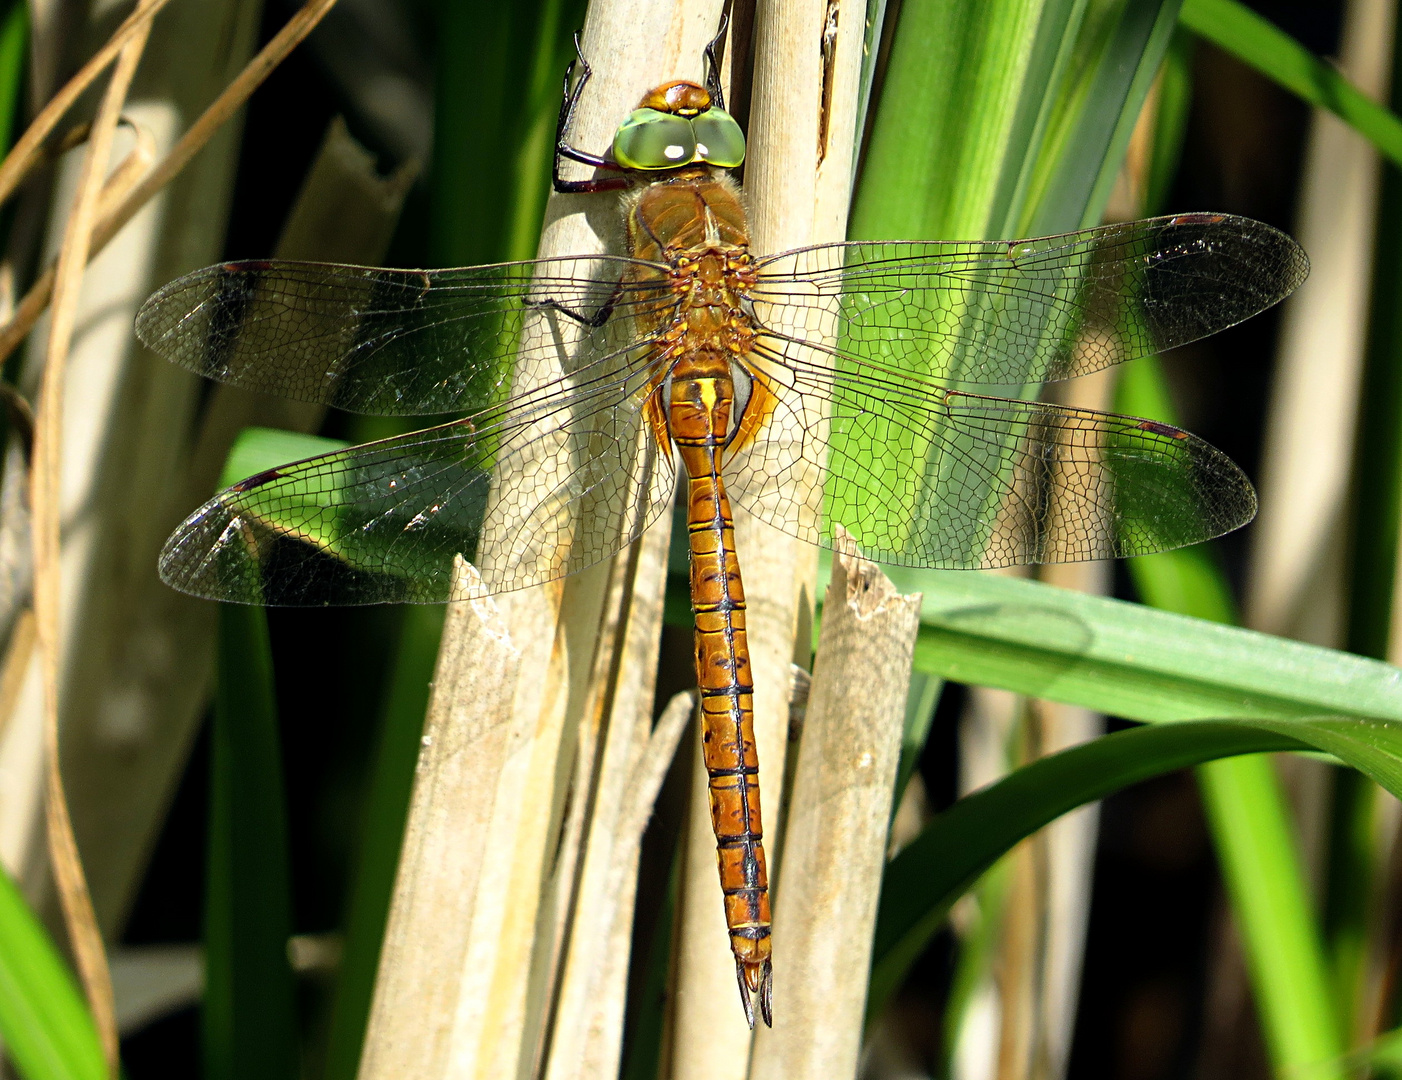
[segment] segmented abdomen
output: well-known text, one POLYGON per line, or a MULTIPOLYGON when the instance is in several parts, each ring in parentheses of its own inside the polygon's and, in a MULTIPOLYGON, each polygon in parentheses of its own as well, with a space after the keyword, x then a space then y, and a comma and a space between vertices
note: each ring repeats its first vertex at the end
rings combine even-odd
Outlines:
POLYGON ((692 599, 695 621, 695 661, 701 697, 701 732, 730 944, 750 992, 759 992, 767 979, 770 951, 770 909, 759 796, 758 763, 754 737, 752 685, 745 629, 745 601, 735 549, 730 507, 719 473, 720 452, 728 426, 733 393, 728 371, 714 377, 682 378, 680 369, 673 373, 670 432, 688 473, 688 522, 692 599))

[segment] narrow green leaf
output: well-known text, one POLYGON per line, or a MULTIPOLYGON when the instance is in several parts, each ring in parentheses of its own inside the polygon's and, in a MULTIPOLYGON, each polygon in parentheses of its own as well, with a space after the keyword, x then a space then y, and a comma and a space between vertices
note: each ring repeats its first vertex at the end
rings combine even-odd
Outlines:
MULTIPOLYGON (((1402 289, 1402 263, 1396 247, 1402 236, 1402 173, 1394 163, 1384 162, 1373 243, 1373 277, 1354 454, 1350 510, 1346 647, 1359 654, 1383 658, 1396 648, 1393 624, 1399 532, 1402 527, 1402 315, 1397 308, 1402 289)), ((1323 923, 1330 949, 1341 1029, 1354 1035, 1371 1032, 1378 1021, 1369 976, 1369 949, 1377 947, 1378 904, 1389 870, 1386 859, 1379 860, 1376 841, 1381 803, 1377 789, 1356 775, 1338 775, 1330 793, 1328 861, 1325 870, 1323 923)), ((1402 37, 1393 36, 1390 103, 1394 111, 1402 107, 1402 37)), ((1402 1006, 1394 994, 1393 1010, 1402 1006)))
POLYGON ((861 181, 855 195, 848 235, 855 239, 967 239, 983 237, 989 231, 1012 136, 1026 116, 1021 97, 1045 3, 1040 0, 981 0, 977 2, 939 3, 927 1, 901 4, 880 99, 870 126, 870 142, 861 181))
POLYGON ((266 614, 261 607, 220 605, 218 635, 218 675, 214 715, 205 930, 206 983, 203 1014, 203 1054, 206 1080, 294 1080, 299 1069, 295 985, 287 951, 292 928, 290 871, 285 805, 266 614))
MULTIPOLYGON (((1294 1073, 1337 1058, 1342 1048, 1323 945, 1291 815, 1272 764, 1266 757, 1252 756, 1206 763, 1197 773, 1209 825, 1238 928, 1263 1033, 1276 1071, 1294 1073)), ((1209 544, 1132 560, 1129 569, 1142 598, 1151 606, 1222 623, 1238 622, 1235 600, 1209 544)), ((1143 213, 1160 213, 1175 171, 1190 107, 1192 38, 1180 31, 1165 58, 1143 213)), ((1125 366, 1117 383, 1116 408, 1166 423, 1177 423, 1160 359, 1154 356, 1125 366)), ((1327 1064, 1316 1076, 1334 1075, 1327 1064)))
POLYGON ((559 81, 573 53, 571 33, 583 24, 583 0, 542 0, 509 4, 480 0, 438 0, 437 6, 437 81, 434 159, 431 179, 433 260, 436 266, 455 266, 532 257, 538 241, 553 150, 554 122, 559 103, 559 81))
POLYGON ((950 905, 1013 845, 1066 812, 1138 782, 1177 769, 1239 754, 1312 748, 1335 754, 1395 791, 1402 791, 1402 722, 1330 717, 1289 720, 1202 721, 1140 727, 1110 735, 1030 763, 993 785, 962 799, 932 821, 919 838, 900 852, 887 868, 877 926, 868 1015, 879 1009, 944 920, 950 905))
POLYGON ((105 1057, 86 1006, 65 963, 7 872, 0 866, 0 1040, 23 1080, 106 1080, 105 1057))
POLYGON ((1020 86, 1020 99, 1011 124, 999 186, 991 205, 989 220, 990 232, 1003 236, 1022 235, 1030 200, 1029 191, 1040 178, 1044 180, 1048 132, 1055 129, 1067 110, 1066 95, 1053 89, 1067 85, 1070 72, 1088 70, 1085 27, 1093 0, 1049 0, 1043 5, 1038 30, 1031 44, 1031 52, 1020 86))
POLYGON ((10 147, 22 89, 29 38, 28 5, 24 0, 11 0, 0 24, 0 149, 6 150, 10 147))
POLYGON ((1137 120, 1171 38, 1182 0, 1166 0, 1160 3, 1129 2, 1110 9, 1103 15, 1096 40, 1090 41, 1085 61, 1075 66, 1059 97, 1064 102, 1063 115, 1043 150, 1018 233, 1039 234, 1099 224, 1137 120))
POLYGON ((1142 721, 1251 717, 1285 719, 1329 713, 1402 719, 1402 669, 1348 654, 1123 602, 1071 592, 1036 583, 981 573, 890 569, 890 576, 903 591, 923 591, 922 626, 915 652, 915 667, 956 681, 1000 688, 1142 721))
MULTIPOLYGON (((1324 948, 1291 814, 1274 767, 1267 757, 1246 757, 1209 763, 1197 770, 1204 806, 1239 934, 1264 1039, 1277 1075, 1292 1075, 1336 1059, 1344 1051, 1324 948)), ((1333 733, 1319 727, 1317 745, 1327 745, 1333 733)), ((1357 720, 1344 722, 1365 730, 1370 721, 1357 720)), ((1320 1077, 1340 1075, 1326 1068, 1320 1077)))
POLYGON ((1402 117, 1364 95, 1338 71, 1267 20, 1235 0, 1186 0, 1180 17, 1183 25, 1246 63, 1304 101, 1330 111, 1363 135, 1387 158, 1402 165, 1402 117))

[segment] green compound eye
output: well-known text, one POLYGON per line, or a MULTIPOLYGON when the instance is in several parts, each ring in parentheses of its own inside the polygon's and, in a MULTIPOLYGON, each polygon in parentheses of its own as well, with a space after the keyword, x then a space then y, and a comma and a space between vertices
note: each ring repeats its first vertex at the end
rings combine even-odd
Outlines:
POLYGON ((696 137, 692 129, 692 123, 684 118, 649 109, 637 109, 618 128, 613 144, 614 161, 627 168, 640 169, 665 169, 689 163, 696 157, 696 137))
POLYGON ((743 163, 745 155, 745 139, 737 122, 727 113, 717 108, 712 108, 692 119, 698 155, 709 164, 723 168, 735 168, 743 163))

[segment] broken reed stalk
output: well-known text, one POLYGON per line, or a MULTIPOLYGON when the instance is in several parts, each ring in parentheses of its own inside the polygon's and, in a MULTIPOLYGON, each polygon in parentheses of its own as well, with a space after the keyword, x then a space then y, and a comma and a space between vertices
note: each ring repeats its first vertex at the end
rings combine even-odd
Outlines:
POLYGON ((861 558, 852 544, 849 553, 836 556, 826 598, 803 739, 799 749, 784 856, 784 875, 776 906, 776 939, 782 939, 786 964, 784 1012, 775 1016, 775 1029, 758 1034, 750 1076, 755 1080, 820 1080, 857 1075, 873 936, 916 635, 919 627, 920 594, 901 595, 875 565, 861 558))
POLYGON ((35 579, 35 612, 43 691, 47 834, 51 867, 74 957, 103 1050, 109 1076, 118 1076, 120 1055, 110 971, 77 846, 63 788, 59 742, 59 682, 61 637, 60 550, 63 391, 68 351, 72 338, 80 291, 117 122, 148 38, 149 20, 138 24, 121 49, 95 119, 77 189, 56 262, 53 312, 36 419, 31 490, 35 579))
MULTIPOLYGON (((597 897, 620 848, 629 842, 615 824, 627 777, 616 767, 637 761, 647 743, 665 572, 666 525, 658 523, 644 537, 635 558, 626 553, 561 582, 454 606, 445 629, 429 725, 451 711, 468 711, 483 747, 466 750, 477 761, 470 774, 438 754, 424 755, 413 796, 411 837, 402 855, 361 1071, 362 1078, 520 1075, 549 1065, 578 1066, 555 1049, 554 1033, 592 1060, 616 1059, 621 1032, 596 1035, 594 1020, 579 1021, 574 1009, 621 1017, 628 939, 617 927, 632 896, 597 897), (491 869, 451 890, 437 889, 435 861, 464 846, 462 820, 429 811, 459 785, 474 789, 453 797, 484 826, 491 869), (609 936, 607 994, 592 999, 578 991, 579 980, 596 977, 579 960, 601 934, 609 936), (464 643, 485 636, 490 647, 487 659, 464 643)), ((572 138, 582 147, 608 146, 614 127, 648 87, 674 74, 681 55, 698 59, 719 15, 719 0, 674 10, 645 0, 613 0, 591 5, 582 44, 596 63, 572 138)), ((592 229, 601 196, 553 197, 539 253, 543 256, 588 254, 606 250, 592 229)), ((504 488, 493 497, 510 501, 513 492, 504 488)), ((477 555, 489 567, 492 551, 477 555)))

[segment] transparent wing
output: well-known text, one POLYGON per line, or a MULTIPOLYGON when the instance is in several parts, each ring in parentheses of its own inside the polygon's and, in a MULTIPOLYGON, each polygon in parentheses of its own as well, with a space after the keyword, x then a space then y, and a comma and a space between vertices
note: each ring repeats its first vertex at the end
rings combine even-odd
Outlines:
POLYGON ((802 340, 878 374, 912 374, 947 385, 1016 385, 1068 378, 1193 341, 1240 322, 1280 301, 1305 279, 1309 264, 1301 248, 1288 236, 1260 222, 1234 216, 1195 214, 1128 222, 1044 239, 964 243, 851 243, 799 249, 761 261, 755 313, 778 340, 775 348, 784 354, 802 340))
POLYGON ((1193 544, 1237 528, 1255 516, 1256 498, 1248 479, 1228 457, 1187 432, 1149 421, 1035 402, 977 395, 909 380, 880 382, 802 363, 764 364, 764 348, 757 351, 756 376, 776 400, 770 424, 793 429, 794 439, 756 438, 727 461, 724 472, 732 500, 792 536, 830 548, 837 523, 852 533, 867 556, 879 562, 918 567, 975 568, 1133 556, 1193 544), (826 419, 814 420, 815 408, 828 412, 826 419))
POLYGON ((620 550, 671 505, 674 469, 669 447, 660 450, 656 439, 657 397, 648 369, 640 365, 607 384, 597 384, 533 408, 505 407, 429 429, 324 455, 260 473, 220 493, 189 517, 168 540, 160 558, 161 577, 182 591, 213 599, 286 606, 463 600, 454 590, 452 564, 458 552, 474 562, 490 592, 519 589, 573 573, 620 550))
POLYGON ((148 299, 137 314, 136 333, 153 351, 200 375, 261 392, 368 414, 405 415, 477 412, 501 400, 513 387, 550 385, 560 361, 562 334, 594 356, 602 353, 621 325, 668 309, 675 301, 655 283, 659 268, 636 260, 601 256, 539 260, 437 271, 400 270, 294 262, 240 262, 207 267, 167 284, 148 299), (561 333, 522 333, 532 315, 561 325, 561 333))

